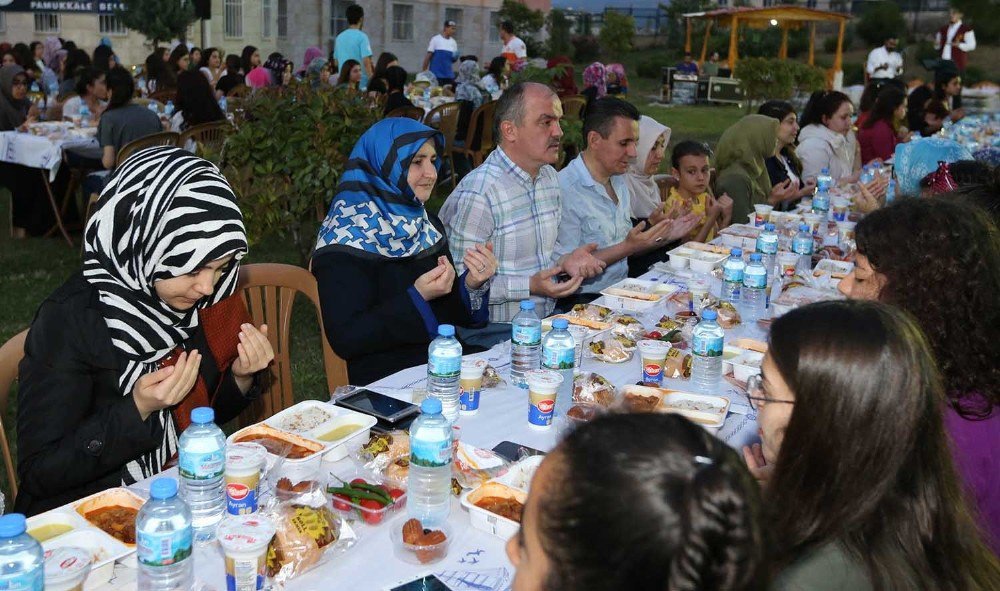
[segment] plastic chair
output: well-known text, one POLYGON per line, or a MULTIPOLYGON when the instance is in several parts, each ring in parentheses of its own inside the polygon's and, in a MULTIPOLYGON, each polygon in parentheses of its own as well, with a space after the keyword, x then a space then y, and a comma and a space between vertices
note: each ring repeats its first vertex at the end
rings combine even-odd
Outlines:
POLYGON ((28 330, 26 329, 13 337, 0 347, 0 448, 11 493, 7 506, 11 507, 18 491, 16 470, 6 433, 4 422, 8 406, 8 400, 11 388, 18 376, 18 366, 24 355, 24 346, 28 330))
POLYGON ((119 166, 129 157, 133 154, 139 151, 150 147, 161 146, 176 146, 179 135, 177 132, 167 131, 150 135, 133 141, 120 148, 117 154, 115 168, 119 166))
POLYGON ((255 324, 267 323, 269 329, 268 336, 275 354, 272 370, 273 380, 268 391, 241 414, 238 421, 240 426, 256 423, 294 404, 293 388, 291 376, 290 341, 292 309, 296 293, 303 293, 315 306, 321 334, 324 364, 328 389, 331 393, 338 387, 348 384, 346 363, 333 352, 326 337, 321 315, 317 284, 312 274, 306 269, 292 265, 273 263, 246 264, 241 267, 238 288, 245 298, 248 310, 255 324))
POLYGON ((209 147, 214 150, 220 149, 228 134, 232 129, 232 125, 227 121, 218 121, 195 125, 182 132, 177 139, 177 146, 184 150, 190 141, 197 145, 209 147))
POLYGON ((496 102, 491 100, 478 108, 472 113, 466 137, 462 145, 454 145, 452 149, 452 155, 459 154, 468 158, 473 168, 477 167, 484 161, 486 156, 495 146, 493 125, 496 102))
POLYGON ((564 117, 567 120, 582 120, 584 112, 586 108, 586 98, 581 95, 575 95, 564 97, 561 100, 564 117))
POLYGON ((451 156, 454 146, 461 108, 461 103, 457 102, 446 103, 432 109, 424 118, 424 124, 436 128, 441 132, 445 139, 444 154, 440 155, 441 158, 447 158, 450 168, 453 188, 457 185, 456 170, 453 157, 451 156))
POLYGON ((395 117, 410 118, 419 122, 423 120, 425 112, 422 108, 414 106, 410 107, 404 106, 395 109, 386 115, 385 118, 391 118, 395 117))

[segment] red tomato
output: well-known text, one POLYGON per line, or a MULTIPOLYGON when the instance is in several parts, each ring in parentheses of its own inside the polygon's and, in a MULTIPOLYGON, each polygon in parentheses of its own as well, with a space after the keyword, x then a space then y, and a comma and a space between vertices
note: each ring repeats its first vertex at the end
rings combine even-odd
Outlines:
POLYGON ((397 488, 392 488, 388 490, 388 493, 393 500, 397 500, 405 494, 404 491, 397 488))
POLYGON ((659 332, 657 331, 653 331, 649 333, 646 336, 651 339, 656 340, 660 339, 663 335, 659 332))
POLYGON ((362 516, 365 522, 371 525, 377 525, 382 521, 383 517, 381 510, 384 507, 377 501, 369 499, 363 499, 360 504, 363 509, 362 512, 362 516))
POLYGON ((361 478, 354 478, 350 483, 351 485, 368 484, 367 481, 361 478))
POLYGON ((345 511, 349 511, 351 508, 350 504, 350 499, 346 495, 340 494, 334 494, 333 497, 333 506, 336 510, 345 511))

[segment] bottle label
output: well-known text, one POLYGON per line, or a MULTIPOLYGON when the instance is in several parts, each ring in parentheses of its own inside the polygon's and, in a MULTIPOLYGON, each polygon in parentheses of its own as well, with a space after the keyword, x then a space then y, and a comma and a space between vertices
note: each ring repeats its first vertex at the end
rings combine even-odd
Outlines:
POLYGON ((723 354, 723 337, 708 337, 695 335, 693 339, 692 350, 695 355, 702 357, 721 357, 723 354))
POLYGON ((763 238, 758 238, 756 242, 756 247, 758 252, 765 254, 776 254, 778 249, 778 240, 767 240, 763 238))
POLYGON ((40 562, 34 568, 26 572, 9 575, 4 575, 0 576, 0 591, 43 591, 44 587, 44 563, 40 562))
POLYGON ((167 532, 146 532, 141 530, 137 530, 137 560, 141 565, 154 567, 174 565, 190 557, 192 553, 192 528, 188 526, 180 530, 167 532))
POLYGON ((766 288, 766 273, 746 273, 744 276, 744 281, 743 283, 744 287, 762 289, 766 288))
POLYGON ((546 369, 559 370, 574 369, 575 351, 573 348, 561 348, 543 347, 542 352, 542 367, 546 369))
POLYGON ((212 480, 220 477, 224 474, 225 456, 223 450, 199 453, 182 451, 179 455, 179 473, 182 478, 190 480, 212 480))
POLYGON ((451 462, 452 444, 450 439, 430 441, 426 441, 411 437, 410 443, 411 449, 410 460, 411 464, 423 467, 435 467, 448 466, 451 462))
POLYGON ((514 345, 535 346, 541 344, 541 326, 538 324, 529 326, 522 326, 514 325, 512 332, 512 340, 514 345))
POLYGON ((738 283, 742 282, 744 271, 744 267, 723 265, 723 277, 724 281, 732 283, 738 283))
POLYGON ((432 376, 438 378, 454 378, 459 376, 461 369, 461 355, 450 356, 436 355, 431 355, 428 362, 428 373, 432 376))
POLYGON ((796 254, 805 255, 811 255, 813 252, 813 241, 810 236, 810 239, 808 240, 803 239, 798 241, 798 239, 793 242, 793 250, 796 254))

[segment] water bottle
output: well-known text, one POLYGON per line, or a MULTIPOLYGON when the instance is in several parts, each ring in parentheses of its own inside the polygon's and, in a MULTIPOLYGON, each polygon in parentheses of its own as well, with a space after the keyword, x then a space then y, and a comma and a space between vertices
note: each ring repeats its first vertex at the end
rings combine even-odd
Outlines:
POLYGON ((448 519, 451 503, 452 445, 452 429, 450 421, 444 417, 440 400, 436 398, 426 398, 421 404, 421 413, 410 427, 410 462, 408 474, 407 511, 409 517, 418 519, 425 528, 442 523, 448 519))
POLYGON ((804 224, 800 224, 798 233, 794 237, 792 243, 792 251, 799 255, 799 259, 797 269, 800 274, 807 274, 812 268, 812 258, 814 247, 813 237, 808 225, 804 224))
POLYGON ((520 303, 520 312, 512 319, 511 379, 515 386, 522 388, 527 388, 525 372, 539 368, 539 360, 541 340, 541 322, 535 312, 535 303, 530 300, 525 300, 520 303))
POLYGON ((828 218, 830 207, 830 193, 826 190, 818 190, 813 197, 812 204, 812 210, 813 212, 822 216, 824 220, 828 218))
POLYGON ((164 107, 164 113, 168 118, 172 116, 174 112, 175 108, 173 102, 170 100, 168 100, 164 107))
POLYGON ((751 322, 764 318, 766 314, 767 297, 766 293, 768 272, 762 262, 762 254, 753 252, 750 256, 750 261, 744 272, 742 290, 743 299, 744 317, 751 322))
POLYGON ((147 106, 148 110, 149 110, 158 117, 159 117, 159 111, 156 103, 151 101, 152 102, 149 102, 147 106))
POLYGON ((557 393, 555 409, 556 416, 565 416, 572 405, 574 367, 575 351, 575 340, 568 330, 568 321, 564 318, 557 318, 552 321, 552 329, 545 337, 542 342, 541 357, 541 368, 557 371, 564 378, 557 393))
POLYGON ((181 483, 181 496, 190 508, 193 526, 199 539, 212 539, 215 528, 224 514, 226 505, 224 477, 225 461, 225 436, 220 428, 214 424, 214 410, 209 407, 198 407, 191 412, 191 424, 179 437, 179 472, 181 483))
POLYGON ((779 237, 776 231, 776 226, 772 223, 766 223, 763 230, 756 239, 756 252, 761 254, 761 259, 765 269, 769 271, 773 269, 775 265, 775 260, 779 245, 779 237))
POLYGON ((81 120, 83 126, 89 126, 91 118, 91 113, 88 106, 85 103, 81 102, 79 113, 81 120))
POLYGON ((717 322, 717 312, 712 309, 706 309, 702 314, 701 320, 693 329, 692 348, 693 356, 691 374, 691 381, 694 389, 698 392, 709 394, 714 394, 718 389, 722 374, 722 363, 724 332, 717 322))
POLYGON ((822 168, 821 173, 816 177, 817 185, 817 190, 820 191, 829 192, 833 185, 833 180, 828 168, 822 168))
POLYGON ((428 348, 427 389, 428 395, 440 401, 444 417, 449 421, 454 422, 459 414, 460 382, 462 355, 462 346, 455 337, 455 329, 453 325, 441 324, 438 328, 438 337, 433 340, 428 348))
POLYGON ((178 488, 177 480, 165 477, 153 480, 150 490, 150 499, 140 509, 136 518, 137 557, 138 569, 137 588, 146 591, 162 591, 191 588, 194 582, 192 549, 193 541, 192 514, 186 503, 177 496, 178 488))
POLYGON ((741 289, 745 267, 745 264, 742 258, 742 249, 738 248, 733 248, 730 252, 730 257, 724 262, 723 271, 722 299, 736 306, 740 304, 741 289))
POLYGON ((885 198, 885 202, 887 205, 893 202, 895 198, 896 186, 896 179, 890 179, 887 186, 885 198))
POLYGON ((859 178, 859 182, 866 185, 870 183, 874 180, 874 173, 871 165, 864 165, 861 174, 859 178))
POLYGON ((227 114, 227 109, 228 105, 226 96, 222 96, 219 100, 218 103, 221 110, 223 114, 227 114))
POLYGON ((44 590, 44 553, 40 543, 26 533, 26 519, 24 515, 15 513, 0 517, 0 589, 9 590, 40 591, 44 590))
POLYGON ((48 93, 49 97, 54 98, 58 95, 59 84, 54 82, 49 84, 48 89, 48 93))
POLYGON ((423 97, 423 102, 425 106, 430 106, 431 100, 431 92, 429 87, 424 88, 423 97))

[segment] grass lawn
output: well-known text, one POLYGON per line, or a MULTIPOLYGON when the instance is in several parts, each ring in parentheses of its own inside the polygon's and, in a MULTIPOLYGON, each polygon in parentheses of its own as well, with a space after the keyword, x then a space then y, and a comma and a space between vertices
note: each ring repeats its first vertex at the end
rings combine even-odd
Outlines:
MULTIPOLYGON (((71 275, 80 269, 80 246, 70 249, 61 238, 31 238, 24 240, 11 240, 8 226, 10 202, 9 192, 0 188, 0 319, 0 344, 29 326, 39 304, 71 275)), ((291 349, 293 380, 297 400, 327 398, 319 330, 315 309, 306 298, 299 296, 293 311, 291 349)), ((650 105, 638 94, 633 98, 643 113, 653 117, 672 128, 674 142, 686 139, 698 139, 714 145, 722 131, 742 115, 742 111, 735 107, 696 106, 692 107, 665 107, 650 105)), ((272 238, 251 245, 250 254, 244 263, 265 262, 300 264, 294 246, 288 241, 272 238)), ((16 412, 16 388, 11 391, 3 421, 12 448, 16 451, 14 427, 16 412)), ((436 210, 450 191, 450 184, 438 188, 429 207, 436 210)), ((0 473, 0 484, 6 492, 6 478, 0 473)))

